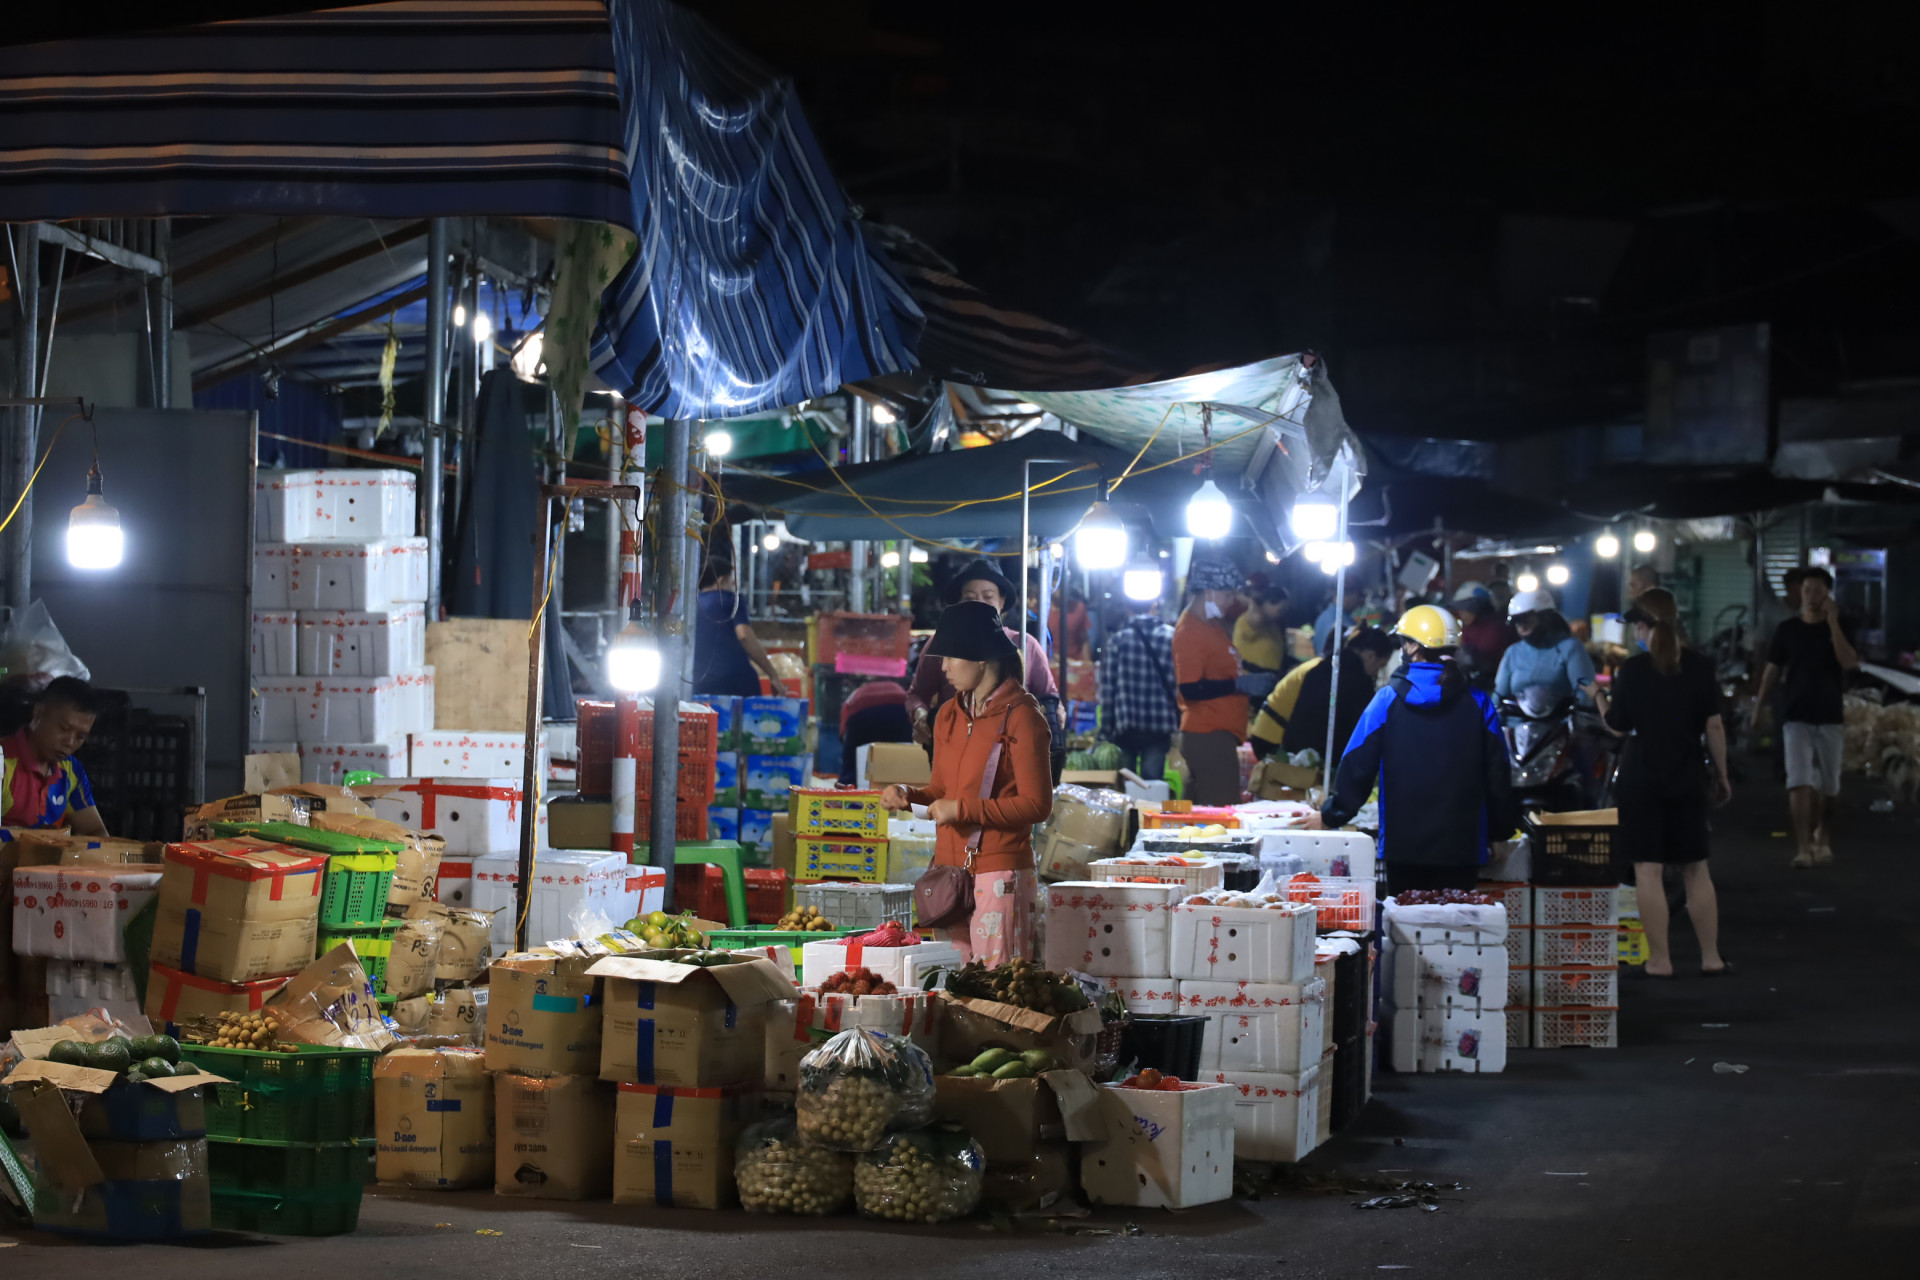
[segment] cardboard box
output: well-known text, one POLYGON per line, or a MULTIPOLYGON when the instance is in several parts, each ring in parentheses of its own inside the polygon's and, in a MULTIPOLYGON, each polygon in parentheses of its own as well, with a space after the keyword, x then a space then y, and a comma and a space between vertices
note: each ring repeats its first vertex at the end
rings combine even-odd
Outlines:
POLYGON ((739 808, 743 802, 742 793, 743 781, 741 773, 742 756, 736 751, 721 751, 716 754, 715 769, 715 790, 712 805, 721 808, 739 808))
MULTIPOLYGON (((710 840, 723 841, 738 841, 740 836, 741 809, 716 805, 708 807, 708 835, 710 840)), ((769 850, 771 847, 771 834, 769 829, 769 850)))
POLYGON ((493 1082, 478 1051, 400 1048, 385 1055, 374 1065, 375 1165, 377 1180, 415 1188, 446 1190, 485 1185, 493 1178, 495 1159, 495 1114, 492 1094, 493 1082))
POLYGON ((935 1121, 959 1124, 979 1143, 988 1163, 1026 1160, 1050 1144, 1066 1141, 1070 1133, 1088 1137, 1091 1111, 1099 1105, 1097 1088, 1083 1071, 1051 1071, 1038 1078, 1019 1080, 936 1076, 935 1121))
POLYGON ((1241 907, 1173 905, 1169 911, 1169 971, 1177 978, 1213 981, 1234 981, 1287 984, 1309 981, 1313 972, 1317 910, 1309 903, 1286 903, 1257 907, 1241 907))
POLYGON ((91 1144, 103 1177, 76 1196, 64 1195, 47 1180, 36 1179, 33 1224, 44 1231, 120 1241, 166 1240, 203 1234, 211 1230, 211 1195, 205 1138, 134 1143, 98 1142, 91 1144))
POLYGON ((806 787, 811 778, 813 759, 808 755, 789 755, 753 754, 742 756, 739 782, 742 808, 770 812, 788 808, 793 787, 806 787))
POLYGON ((145 1007, 146 1016, 157 1026, 185 1024, 195 1018, 225 1012, 256 1012, 287 983, 287 977, 275 977, 240 983, 227 983, 186 973, 159 963, 153 963, 149 969, 145 1007))
POLYGON ((508 955, 490 965, 490 995, 486 1040, 486 1069, 532 1077, 597 1075, 600 1066, 603 1013, 597 994, 601 982, 586 973, 592 962, 588 957, 533 952, 508 955))
POLYGON ((157 895, 162 876, 159 869, 54 865, 16 868, 11 874, 12 920, 12 952, 50 959, 118 963, 128 959, 122 935, 127 923, 157 895))
POLYGON ((286 1040, 308 1044, 384 1051, 396 1043, 390 1028, 379 1013, 374 985, 359 962, 350 943, 343 941, 300 970, 269 1002, 282 1013, 282 1035, 286 1040))
POLYGON ((1201 1068, 1210 1071, 1297 1073, 1317 1066, 1326 1044, 1327 987, 1321 979, 1311 979, 1303 984, 1236 983, 1184 980, 1179 983, 1181 1013, 1207 1016, 1201 1056, 1201 1068))
POLYGON ((554 848, 581 850, 611 849, 612 807, 611 801, 565 800, 556 799, 546 806, 549 841, 554 848))
POLYGON ((787 817, 774 811, 743 808, 739 812, 739 819, 736 838, 744 847, 754 850, 771 858, 773 847, 773 825, 776 817, 787 817))
POLYGON ((931 763, 927 751, 915 743, 874 743, 856 750, 857 782, 863 790, 897 784, 913 787, 927 786, 931 779, 931 763))
POLYGON ((161 878, 151 954, 154 963, 221 982, 240 983, 297 972, 314 956, 324 856, 276 847, 243 838, 169 846, 161 878))
POLYGON ((1119 770, 1063 770, 1061 777, 1061 784, 1106 789, 1117 789, 1121 783, 1121 775, 1119 770))
POLYGON ((1084 786, 1064 784, 1056 789, 1053 809, 1046 824, 1049 831, 1071 842, 1100 850, 1102 858, 1124 850, 1132 804, 1125 796, 1114 791, 1090 789, 1084 786))
POLYGON ((1034 1049, 1046 1049, 1069 1070, 1090 1071, 1094 1063, 1097 1036, 1105 1025, 1098 1009, 1092 1007, 1069 1014, 1052 1017, 1015 1006, 987 1000, 961 998, 937 992, 943 1003, 940 1036, 940 1057, 944 1066, 967 1064, 987 1048, 1002 1047, 1018 1052, 1034 1049))
POLYGON ((157 866, 163 861, 165 843, 101 837, 78 836, 66 831, 29 830, 22 833, 13 843, 19 867, 66 866, 79 865, 129 867, 148 865, 157 866))
POLYGON ((604 1024, 598 1077, 615 1082, 693 1088, 757 1081, 764 1066, 766 1021, 770 1001, 796 997, 792 983, 771 963, 756 958, 708 968, 623 956, 608 956, 589 967, 588 975, 605 979, 604 1024))
MULTIPOLYGON (((917 992, 894 996, 821 995, 809 991, 796 1000, 773 1001, 768 1006, 766 1038, 767 1052, 762 1084, 766 1091, 792 1094, 797 1089, 801 1060, 807 1052, 840 1030, 866 1028, 909 1040, 939 1062, 938 1038, 943 1016, 938 998, 931 993, 917 992)), ((791 949, 777 946, 768 950, 785 953, 790 964, 791 949)))
POLYGON ((1089 881, 1092 875, 1090 864, 1095 860, 1111 856, 1114 850, 1077 843, 1051 830, 1044 830, 1040 838, 1038 853, 1038 874, 1045 881, 1089 881))
POLYGON ((1067 881, 1047 887, 1046 967, 1057 972, 1072 970, 1099 976, 1167 975, 1169 908, 1186 894, 1183 887, 1172 883, 1144 884, 1117 882, 1067 881))
POLYGON ((557 1200, 605 1199, 611 1193, 614 1144, 607 1139, 616 1122, 616 1088, 589 1075, 555 1075, 538 1079, 503 1071, 494 1074, 495 1110, 495 1194, 557 1200))
POLYGON ((791 883, 795 878, 797 859, 797 848, 792 830, 790 814, 777 812, 770 822, 770 857, 772 866, 786 872, 791 883))
POLYGON ((279 788, 296 785, 302 781, 297 743, 286 752, 251 752, 243 758, 243 792, 257 795, 271 792, 279 788))
POLYGON ((1100 1135, 1082 1147, 1082 1187, 1093 1203, 1145 1207, 1187 1208, 1231 1198, 1236 1146, 1230 1089, 1217 1085, 1174 1091, 1127 1089, 1103 1084, 1094 1114, 1100 1135))
POLYGON ((1232 1091, 1232 1112, 1236 1158, 1253 1161, 1297 1162, 1317 1146, 1322 1079, 1317 1056, 1315 1066, 1301 1073, 1207 1072, 1207 1080, 1228 1085, 1232 1091))
POLYGON ((485 1047, 491 988, 462 986, 440 987, 429 997, 426 1034, 479 1050, 485 1047))
POLYGON ((434 981, 442 983, 463 983, 476 980, 485 972, 492 952, 492 913, 475 909, 450 907, 440 903, 420 902, 408 908, 405 919, 434 921, 440 926, 440 933, 434 945, 434 981))
POLYGON ((734 1175, 734 1149, 745 1120, 744 1093, 721 1087, 692 1088, 621 1082, 616 1102, 612 1201, 616 1204, 652 1204, 682 1208, 717 1209, 731 1205, 737 1198, 734 1175))
POLYGON ((745 697, 741 702, 737 750, 756 755, 779 756, 798 756, 808 753, 808 700, 800 698, 772 697, 745 697))

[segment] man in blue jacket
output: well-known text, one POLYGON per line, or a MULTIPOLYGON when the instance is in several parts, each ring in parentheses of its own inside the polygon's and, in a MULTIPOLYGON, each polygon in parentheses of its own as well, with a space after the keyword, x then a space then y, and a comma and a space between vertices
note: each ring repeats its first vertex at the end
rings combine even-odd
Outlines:
POLYGON ((1465 671, 1451 658, 1460 638, 1458 619, 1440 608, 1424 605, 1410 609, 1395 628, 1407 662, 1366 708, 1339 763, 1333 793, 1320 813, 1311 815, 1301 824, 1309 829, 1336 828, 1349 823, 1378 784, 1380 799, 1380 847, 1390 896, 1406 889, 1473 889, 1492 840, 1507 839, 1517 824, 1508 758, 1493 697, 1469 686, 1465 671))

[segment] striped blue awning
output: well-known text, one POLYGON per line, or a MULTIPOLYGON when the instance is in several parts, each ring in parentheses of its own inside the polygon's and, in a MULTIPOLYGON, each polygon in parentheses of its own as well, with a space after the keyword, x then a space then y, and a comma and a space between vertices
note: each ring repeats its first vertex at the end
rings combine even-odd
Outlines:
POLYGON ((911 368, 922 315, 882 253, 870 243, 821 156, 791 86, 667 0, 397 0, 384 4, 204 25, 171 31, 0 49, 0 221, 254 214, 406 218, 456 216, 561 218, 614 224, 640 233, 641 252, 605 295, 593 359, 601 377, 655 414, 725 418, 797 402, 854 381, 911 368))

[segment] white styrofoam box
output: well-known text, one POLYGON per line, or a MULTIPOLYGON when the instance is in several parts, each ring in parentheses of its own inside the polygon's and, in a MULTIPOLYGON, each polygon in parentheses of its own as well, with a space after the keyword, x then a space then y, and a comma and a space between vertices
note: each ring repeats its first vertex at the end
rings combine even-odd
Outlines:
POLYGON ((1082 1145, 1082 1188, 1093 1203, 1141 1207, 1186 1208, 1230 1199, 1232 1193, 1236 1138, 1231 1089, 1217 1086, 1164 1092, 1101 1084, 1098 1105, 1091 1109, 1100 1137, 1082 1145))
POLYGON ((543 729, 547 737, 549 751, 546 769, 546 781, 564 790, 573 790, 577 787, 578 766, 577 725, 572 722, 548 722, 543 729))
POLYGON ((1298 1074, 1318 1065, 1326 1045, 1328 987, 1318 978, 1299 984, 1284 984, 1182 980, 1179 985, 1180 1013, 1208 1017, 1203 1039, 1201 1065, 1204 1071, 1255 1072, 1298 1074))
POLYGON ((393 469, 331 468, 313 471, 315 499, 315 531, 311 536, 317 540, 358 539, 382 537, 411 537, 415 532, 416 478, 408 471, 393 469))
POLYGON ((522 807, 522 777, 481 779, 417 777, 399 778, 400 788, 371 801, 376 816, 412 829, 436 833, 444 838, 447 855, 480 855, 518 849, 522 807))
POLYGON ((1503 906, 1472 904, 1401 905, 1390 897, 1384 906, 1384 920, 1393 942, 1418 945, 1428 943, 1482 945, 1497 944, 1506 939, 1509 923, 1503 906))
POLYGON ((301 562, 300 544, 275 542, 271 543, 256 543, 253 553, 251 604, 254 609, 265 611, 285 611, 293 609, 292 595, 301 562))
POLYGON ((397 682, 400 702, 400 713, 405 723, 411 727, 430 728, 435 722, 435 667, 425 666, 392 677, 397 682))
POLYGON ((1494 842, 1491 847, 1489 861, 1481 867, 1480 879, 1497 882, 1524 883, 1531 881, 1531 840, 1523 836, 1515 840, 1494 842))
MULTIPOLYGON (((527 936, 531 945, 578 936, 583 926, 595 918, 605 918, 617 927, 636 913, 627 910, 629 867, 624 854, 602 851, 548 851, 535 859, 527 921, 527 936)), ((496 947, 512 948, 515 935, 519 857, 518 851, 489 854, 472 858, 472 907, 495 912, 492 937, 496 947)))
POLYGON ((1313 977, 1317 911, 1311 904, 1287 902, 1258 907, 1228 907, 1203 904, 1175 904, 1170 911, 1169 971, 1177 978, 1196 980, 1301 983, 1313 977))
POLYGON ((390 596, 393 602, 425 602, 428 596, 429 543, 425 537, 404 537, 391 539, 393 548, 389 569, 390 575, 390 596))
MULTIPOLYGON (((388 538, 291 544, 292 565, 287 603, 274 607, 290 607, 304 611, 376 611, 425 599, 425 586, 419 579, 422 539, 388 538)), ((256 565, 259 561, 262 548, 256 547, 256 565)))
MULTIPOLYGON (((1506 1005, 1509 1011, 1518 1009, 1524 1012, 1529 1006, 1532 998, 1532 979, 1533 969, 1529 966, 1510 966, 1508 970, 1508 981, 1506 1005)), ((1509 1042, 1514 1047, 1526 1047, 1515 1042, 1511 1033, 1514 1023, 1509 1022, 1509 1042)))
POLYGON ((473 906, 473 884, 474 870, 472 857, 449 857, 442 859, 436 878, 434 900, 444 905, 465 908, 473 906))
POLYGON ((1389 1053, 1394 1070, 1404 1072, 1431 1072, 1444 1071, 1489 1073, 1503 1071, 1506 1064, 1506 1010, 1426 1009, 1393 1008, 1389 1023, 1389 1053))
MULTIPOLYGON (((415 775, 441 778, 483 779, 524 776, 525 734, 440 728, 415 731, 412 736, 413 767, 415 775)), ((540 755, 538 772, 544 772, 547 755, 547 740, 543 732, 537 745, 540 755)))
POLYGON ((961 957, 957 948, 946 942, 928 942, 902 947, 868 947, 851 944, 843 939, 806 942, 803 947, 801 962, 805 984, 809 989, 816 988, 832 973, 866 968, 882 980, 892 982, 901 990, 920 987, 923 973, 938 966, 959 965, 961 957))
POLYGON ((258 543, 287 543, 304 541, 316 537, 317 494, 316 481, 317 472, 313 470, 269 470, 256 471, 254 540, 258 543))
POLYGON ((144 1014, 131 966, 117 963, 51 959, 46 962, 45 990, 52 1024, 96 1010, 122 1022, 130 1022, 144 1014))
POLYGON ((425 613, 423 604, 405 604, 378 611, 312 611, 297 613, 299 675, 364 676, 395 675, 420 669, 425 661, 425 613))
POLYGON ((1044 954, 1046 967, 1057 972, 1072 970, 1098 976, 1168 976, 1169 907, 1186 891, 1179 884, 1078 881, 1064 881, 1043 887, 1046 895, 1046 933, 1044 954))
POLYGON ((302 744, 300 748, 302 782, 341 785, 346 774, 356 772, 374 772, 385 778, 404 777, 408 770, 408 746, 404 736, 386 742, 351 744, 302 744))
POLYGON ((1138 1016, 1170 1016, 1179 1013, 1179 983, 1170 977, 1132 976, 1109 976, 1104 979, 1108 990, 1119 992, 1129 1013, 1138 1016))
POLYGON ((1503 1008, 1508 998, 1508 958, 1504 943, 1476 946, 1437 943, 1420 945, 1394 944, 1387 949, 1384 988, 1397 1008, 1456 1007, 1470 1009, 1503 1008))
POLYGON ((1236 1158, 1253 1161, 1296 1162, 1312 1151, 1318 1142, 1319 1095, 1321 1075, 1316 1054, 1315 1066, 1301 1073, 1203 1071, 1203 1079, 1228 1085, 1233 1091, 1232 1115, 1236 1158))
POLYGON ((1547 928, 1569 926, 1610 929, 1617 928, 1620 916, 1617 890, 1612 887, 1554 887, 1538 886, 1533 889, 1533 915, 1530 923, 1547 928))
POLYGON ((273 677, 256 677, 251 682, 249 738, 252 744, 298 742, 303 736, 301 729, 309 682, 297 676, 273 677))
POLYGON ((252 736, 255 741, 283 741, 290 736, 304 745, 385 743, 402 740, 418 727, 419 699, 417 687, 402 688, 402 677, 301 677, 254 680, 252 736))
POLYGON ((122 963, 128 960, 121 933, 129 920, 157 895, 161 872, 127 867, 47 866, 15 868, 12 875, 13 949, 16 954, 54 959, 122 963))
POLYGON ((1360 832, 1342 830, 1313 832, 1294 830, 1262 831, 1261 859, 1263 870, 1281 854, 1299 856, 1304 871, 1322 877, 1363 877, 1372 875, 1377 857, 1377 847, 1372 837, 1360 832))
POLYGON ((1530 931, 1532 944, 1530 962, 1536 967, 1612 967, 1618 963, 1618 929, 1573 927, 1551 928, 1537 927, 1530 931))
POLYGON ((1535 1008, 1590 1007, 1618 1007, 1618 965, 1605 967, 1542 967, 1533 970, 1533 995, 1531 1003, 1535 1008))
POLYGON ((252 612, 250 660, 251 675, 255 677, 289 677, 299 673, 297 662, 298 637, 297 614, 290 610, 257 611, 252 612))
POLYGON ((621 926, 643 913, 663 910, 665 903, 665 869, 630 863, 625 870, 624 889, 616 892, 615 899, 624 915, 609 911, 609 917, 621 926))
POLYGON ((1518 882, 1494 882, 1482 881, 1476 885, 1476 891, 1499 898, 1506 911, 1508 927, 1513 930, 1531 927, 1535 922, 1533 911, 1533 886, 1518 882))

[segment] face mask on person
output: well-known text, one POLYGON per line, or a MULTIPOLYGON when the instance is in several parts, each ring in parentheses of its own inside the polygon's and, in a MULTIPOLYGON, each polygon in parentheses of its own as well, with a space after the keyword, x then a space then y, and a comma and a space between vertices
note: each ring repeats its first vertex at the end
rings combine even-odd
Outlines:
POLYGON ((1211 620, 1221 619, 1224 615, 1222 607, 1212 599, 1208 599, 1203 602, 1204 616, 1211 620))

